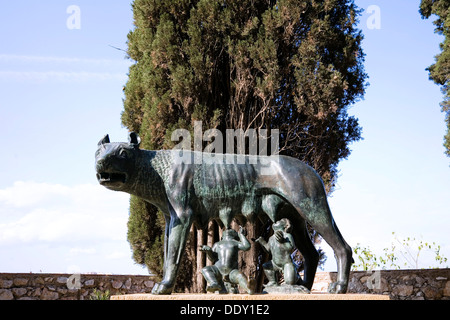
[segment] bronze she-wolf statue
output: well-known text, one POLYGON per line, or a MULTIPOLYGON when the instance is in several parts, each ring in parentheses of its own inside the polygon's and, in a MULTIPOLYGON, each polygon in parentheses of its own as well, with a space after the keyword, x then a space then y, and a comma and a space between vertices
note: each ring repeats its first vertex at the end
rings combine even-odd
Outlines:
POLYGON ((295 158, 284 156, 275 157, 226 154, 222 155, 192 151, 168 150, 153 151, 139 149, 140 139, 135 133, 130 133, 128 143, 111 143, 107 134, 99 143, 96 158, 97 179, 102 186, 115 191, 122 191, 136 196, 158 207, 164 214, 166 223, 165 231, 163 280, 153 288, 152 294, 171 294, 174 286, 180 261, 192 223, 201 228, 206 227, 210 219, 219 219, 228 230, 234 217, 252 222, 257 217, 263 220, 269 218, 273 223, 285 217, 292 223, 291 233, 298 248, 304 257, 304 279, 300 279, 298 284, 311 290, 319 259, 318 253, 310 239, 306 225, 307 221, 334 250, 338 269, 337 281, 329 286, 330 293, 346 293, 352 259, 352 250, 342 237, 330 211, 322 180, 312 168, 295 158), (183 151, 183 161, 179 160, 183 151), (196 160, 201 157, 201 164, 196 160))

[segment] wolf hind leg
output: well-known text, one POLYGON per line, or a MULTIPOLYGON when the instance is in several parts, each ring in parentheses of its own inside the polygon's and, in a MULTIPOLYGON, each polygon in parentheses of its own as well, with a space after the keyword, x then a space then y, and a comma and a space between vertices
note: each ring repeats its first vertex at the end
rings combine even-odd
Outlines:
POLYGON ((347 289, 352 261, 352 249, 345 241, 335 223, 330 211, 326 197, 315 201, 310 200, 308 205, 300 207, 299 209, 310 224, 312 228, 316 230, 331 247, 333 249, 337 263, 338 274, 336 282, 330 285, 329 290, 330 293, 346 293, 347 289))

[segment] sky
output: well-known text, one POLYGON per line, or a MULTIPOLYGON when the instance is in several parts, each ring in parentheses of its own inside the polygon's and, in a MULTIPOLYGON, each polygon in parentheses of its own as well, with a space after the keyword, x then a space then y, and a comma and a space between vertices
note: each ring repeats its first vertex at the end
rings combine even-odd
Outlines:
MULTIPOLYGON (((123 90, 131 61, 126 59, 127 35, 133 27, 131 1, 79 0, 19 0, 1 3, 0 15, 0 272, 18 272, 147 274, 147 270, 135 264, 126 238, 129 198, 127 194, 110 191, 97 184, 94 167, 94 154, 99 140, 108 132, 112 141, 127 141, 127 129, 121 126, 120 116, 123 109, 123 90)), ((442 38, 435 34, 432 20, 422 20, 418 11, 420 0, 355 0, 356 4, 363 9, 359 25, 364 35, 363 48, 366 55, 365 69, 369 76, 365 97, 350 107, 349 113, 359 119, 364 139, 351 145, 352 154, 340 163, 337 185, 329 200, 336 223, 347 242, 353 247, 360 244, 381 255, 382 249, 391 245, 393 231, 399 238, 414 237, 439 244, 444 255, 450 259, 450 210, 448 206, 450 191, 450 159, 444 155, 443 138, 446 128, 439 104, 443 97, 439 87, 429 80, 426 68, 432 64, 442 38)), ((333 254, 327 243, 321 243, 328 257, 325 271, 337 270, 333 254)), ((433 255, 422 255, 422 265, 433 264, 433 255)))

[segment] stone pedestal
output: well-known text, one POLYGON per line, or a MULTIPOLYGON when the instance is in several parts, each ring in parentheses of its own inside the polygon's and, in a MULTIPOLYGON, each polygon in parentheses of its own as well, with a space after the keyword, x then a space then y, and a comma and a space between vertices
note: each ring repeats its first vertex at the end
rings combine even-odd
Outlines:
POLYGON ((306 287, 299 285, 282 285, 280 286, 265 286, 263 290, 263 293, 274 294, 310 294, 311 292, 306 287))
POLYGON ((243 294, 181 294, 163 295, 141 294, 119 295, 111 296, 111 300, 151 300, 155 301, 168 300, 176 301, 189 300, 208 300, 221 301, 230 300, 234 301, 273 300, 351 300, 390 300, 389 295, 359 294, 328 294, 324 293, 302 294, 283 294, 280 293, 276 294, 257 294, 253 295, 243 294))

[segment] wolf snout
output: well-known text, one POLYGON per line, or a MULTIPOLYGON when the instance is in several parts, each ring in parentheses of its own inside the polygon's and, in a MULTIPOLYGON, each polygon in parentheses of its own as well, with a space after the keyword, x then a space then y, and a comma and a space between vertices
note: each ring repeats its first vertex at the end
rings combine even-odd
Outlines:
POLYGON ((109 165, 109 164, 106 160, 102 159, 101 159, 96 162, 96 169, 97 173, 99 173, 103 172, 108 171, 109 165))
POLYGON ((96 171, 99 172, 104 171, 105 166, 105 162, 102 160, 98 160, 96 163, 96 171))

